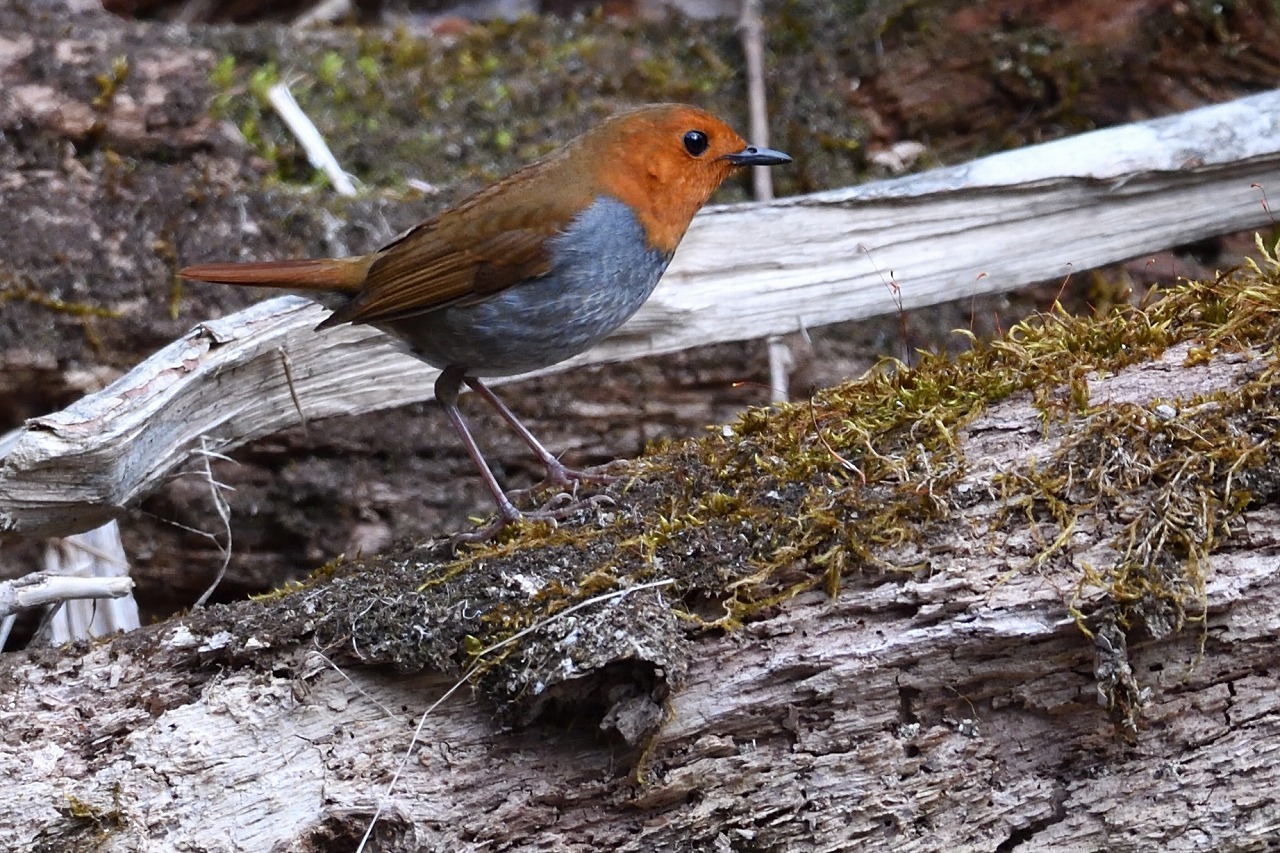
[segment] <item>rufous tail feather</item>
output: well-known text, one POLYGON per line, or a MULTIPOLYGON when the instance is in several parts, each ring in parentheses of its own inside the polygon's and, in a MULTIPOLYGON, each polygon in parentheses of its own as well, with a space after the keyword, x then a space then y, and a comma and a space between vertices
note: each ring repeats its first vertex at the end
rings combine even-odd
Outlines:
POLYGON ((361 288, 375 256, 361 256, 352 258, 297 260, 239 263, 232 262, 201 264, 184 268, 178 272, 183 278, 214 283, 257 286, 306 291, 310 290, 357 293, 361 288))

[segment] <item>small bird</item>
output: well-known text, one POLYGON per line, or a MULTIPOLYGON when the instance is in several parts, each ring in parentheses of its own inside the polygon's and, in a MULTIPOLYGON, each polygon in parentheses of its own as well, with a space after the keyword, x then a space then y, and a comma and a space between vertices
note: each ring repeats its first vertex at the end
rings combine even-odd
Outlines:
POLYGON ((657 104, 618 113, 567 144, 421 224, 371 254, 344 258, 194 265, 179 271, 184 278, 207 282, 282 288, 301 292, 335 309, 316 331, 345 323, 369 324, 401 340, 414 356, 441 370, 434 392, 499 506, 495 522, 472 538, 486 538, 520 517, 556 517, 563 509, 522 513, 504 493, 459 412, 456 399, 464 382, 490 403, 540 459, 548 474, 542 485, 565 486, 594 476, 567 468, 549 452, 480 379, 511 375, 551 366, 583 352, 626 322, 652 294, 693 217, 725 179, 740 167, 778 165, 792 161, 785 153, 749 145, 719 118, 689 105, 657 104))

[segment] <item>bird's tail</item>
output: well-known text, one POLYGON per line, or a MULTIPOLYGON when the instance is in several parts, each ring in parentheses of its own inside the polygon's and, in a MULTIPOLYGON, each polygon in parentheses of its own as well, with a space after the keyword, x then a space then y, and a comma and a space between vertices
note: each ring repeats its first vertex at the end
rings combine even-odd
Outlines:
POLYGON ((186 267, 179 271, 179 275, 188 279, 215 283, 269 287, 306 291, 326 291, 354 293, 360 290, 375 256, 359 256, 350 258, 238 263, 231 262, 202 264, 186 267))

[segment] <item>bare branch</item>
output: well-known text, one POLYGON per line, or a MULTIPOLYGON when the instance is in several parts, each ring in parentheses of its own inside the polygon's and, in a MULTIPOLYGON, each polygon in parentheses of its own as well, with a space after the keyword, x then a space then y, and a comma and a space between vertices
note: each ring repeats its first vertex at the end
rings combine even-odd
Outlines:
POLYGON ((80 599, 120 598, 131 594, 134 585, 132 579, 127 577, 74 577, 54 575, 44 572, 37 572, 17 579, 0 582, 0 616, 7 616, 23 610, 80 599))

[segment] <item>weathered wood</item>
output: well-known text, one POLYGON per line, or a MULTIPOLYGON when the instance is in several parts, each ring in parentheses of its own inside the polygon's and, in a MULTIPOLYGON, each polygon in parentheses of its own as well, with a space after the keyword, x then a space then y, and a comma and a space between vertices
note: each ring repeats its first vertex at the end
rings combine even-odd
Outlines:
MULTIPOLYGON (((615 336, 577 360, 555 367, 635 358, 720 341, 741 340, 872 315, 978 294, 996 292, 1210 236, 1265 225, 1273 218, 1262 202, 1267 187, 1280 187, 1280 93, 1273 92, 1168 118, 1082 135, 904 179, 757 205, 713 208, 696 218, 671 270, 650 303, 615 336)), ((222 452, 302 420, 386 408, 430 397, 434 371, 402 355, 368 328, 311 333, 323 310, 288 296, 200 326, 107 388, 57 414, 31 420, 26 434, 0 463, 0 531, 33 536, 68 535, 114 518, 201 446, 222 452)))
MULTIPOLYGON (((352 849, 380 805, 377 849, 459 851, 534 849, 619 851, 753 849, 907 851, 1264 849, 1280 832, 1280 704, 1270 671, 1280 648, 1280 579, 1273 556, 1280 543, 1280 503, 1262 489, 1208 561, 1205 622, 1155 640, 1134 632, 1124 661, 1152 693, 1137 732, 1127 739, 1100 706, 1095 654, 1067 606, 1088 617, 1109 601, 1103 590, 1080 582, 1082 567, 1107 565, 1125 519, 1085 516, 1059 559, 1040 561, 1045 545, 1032 523, 993 523, 1007 507, 996 480, 1048 458, 1084 419, 1047 431, 1025 394, 990 408, 957 436, 968 474, 948 498, 974 497, 947 520, 954 535, 933 543, 924 572, 914 547, 877 549, 886 571, 850 577, 836 599, 808 593, 734 633, 693 635, 687 674, 641 763, 579 722, 572 707, 524 732, 494 723, 489 706, 463 691, 428 715, 412 757, 390 794, 387 787, 421 715, 452 683, 441 675, 400 676, 327 658, 306 637, 272 633, 283 613, 302 626, 326 616, 308 611, 306 594, 186 617, 74 653, 6 655, 0 662, 0 766, 9 792, 0 817, 0 845, 7 849, 115 850, 200 848, 205 850, 352 849)), ((1188 364, 1189 343, 1144 364, 1087 379, 1089 399, 1101 407, 1190 407, 1212 392, 1249 382, 1268 362, 1261 351, 1188 364)), ((351 575, 362 613, 386 606, 376 568, 351 575)), ((610 624, 605 606, 594 612, 610 633, 633 637, 636 625, 610 624)))
POLYGON ((20 610, 71 601, 76 599, 117 598, 128 595, 133 591, 133 581, 127 577, 102 578, 56 575, 40 572, 10 581, 0 581, 0 616, 7 616, 20 610))

